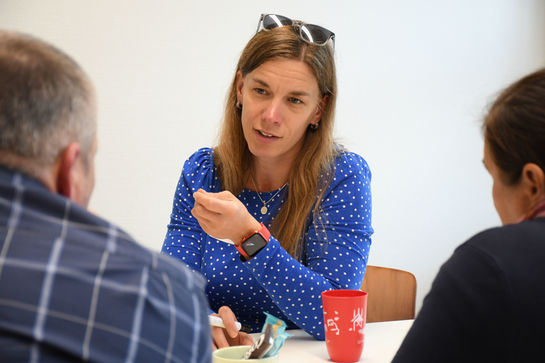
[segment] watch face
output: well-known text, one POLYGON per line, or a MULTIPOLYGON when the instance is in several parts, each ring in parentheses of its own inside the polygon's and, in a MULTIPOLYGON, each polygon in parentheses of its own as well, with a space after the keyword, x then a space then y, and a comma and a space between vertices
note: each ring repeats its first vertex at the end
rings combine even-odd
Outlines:
POLYGON ((247 254, 251 257, 252 257, 264 247, 266 246, 267 242, 260 233, 255 233, 247 239, 241 244, 241 246, 247 254))

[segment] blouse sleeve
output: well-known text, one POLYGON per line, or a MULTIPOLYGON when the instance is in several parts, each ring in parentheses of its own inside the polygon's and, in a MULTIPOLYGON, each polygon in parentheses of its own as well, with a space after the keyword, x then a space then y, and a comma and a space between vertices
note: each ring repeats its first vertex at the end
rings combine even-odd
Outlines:
POLYGON ((181 260, 197 271, 201 271, 201 267, 203 242, 206 237, 197 220, 193 217, 191 213, 194 203, 193 193, 201 188, 207 191, 218 191, 212 158, 212 150, 209 148, 203 148, 194 153, 184 164, 182 172, 175 193, 170 221, 167 227, 167 233, 162 248, 162 252, 181 260))
POLYGON ((277 305, 289 319, 317 339, 324 340, 324 334, 321 292, 333 289, 360 289, 365 271, 373 230, 371 226, 371 200, 370 185, 371 175, 368 165, 361 156, 351 153, 345 153, 337 158, 335 174, 326 192, 319 208, 319 213, 306 232, 304 238, 304 264, 291 257, 275 237, 271 237, 267 246, 252 259, 245 263, 247 267, 277 305))

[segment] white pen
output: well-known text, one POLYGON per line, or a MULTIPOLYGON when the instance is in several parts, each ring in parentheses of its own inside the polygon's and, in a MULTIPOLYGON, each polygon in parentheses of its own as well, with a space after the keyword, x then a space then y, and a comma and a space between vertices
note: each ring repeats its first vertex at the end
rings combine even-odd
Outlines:
MULTIPOLYGON (((225 326, 222 319, 219 316, 209 315, 209 322, 211 326, 222 327, 220 328, 225 328, 225 326)), ((240 322, 235 322, 235 325, 238 331, 239 329, 240 331, 241 327, 242 327, 240 322)))

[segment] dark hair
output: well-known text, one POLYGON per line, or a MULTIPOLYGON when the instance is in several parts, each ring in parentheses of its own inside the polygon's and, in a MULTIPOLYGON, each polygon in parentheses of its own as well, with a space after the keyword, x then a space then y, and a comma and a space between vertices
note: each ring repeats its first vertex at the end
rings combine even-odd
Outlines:
POLYGON ((0 162, 34 175, 36 169, 52 165, 65 147, 75 141, 80 143, 83 160, 87 161, 96 133, 96 117, 94 91, 90 82, 82 69, 70 57, 54 47, 40 40, 24 34, 0 30, 0 162), (9 165, 13 157, 24 160, 24 164, 9 165))
POLYGON ((504 181, 509 185, 515 184, 520 178, 524 165, 532 162, 545 171, 545 68, 524 77, 504 90, 494 102, 483 122, 483 129, 485 138, 494 161, 504 175, 504 181))

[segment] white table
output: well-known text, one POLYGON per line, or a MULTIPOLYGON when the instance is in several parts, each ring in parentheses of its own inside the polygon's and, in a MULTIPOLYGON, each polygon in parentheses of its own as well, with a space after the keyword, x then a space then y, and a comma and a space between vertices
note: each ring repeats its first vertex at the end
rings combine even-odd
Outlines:
MULTIPOLYGON (((413 320, 396 321, 373 323, 367 323, 364 328, 365 340, 363 352, 360 362, 371 363, 378 363, 391 362, 401 343, 413 322, 413 320)), ((331 362, 326 347, 325 342, 316 340, 302 330, 291 330, 287 331, 292 337, 286 340, 279 354, 279 359, 280 363, 294 363, 331 362)))

